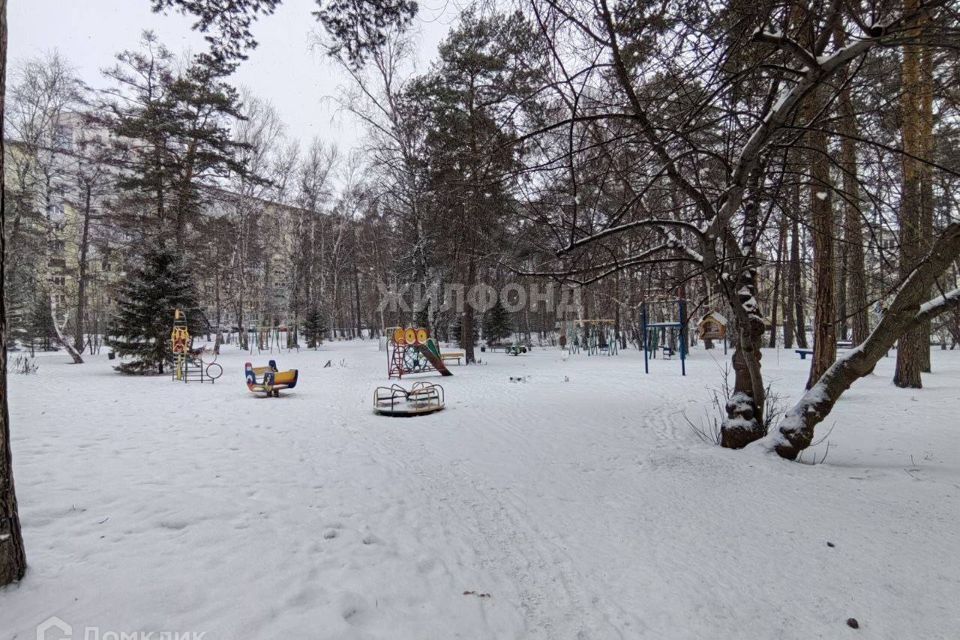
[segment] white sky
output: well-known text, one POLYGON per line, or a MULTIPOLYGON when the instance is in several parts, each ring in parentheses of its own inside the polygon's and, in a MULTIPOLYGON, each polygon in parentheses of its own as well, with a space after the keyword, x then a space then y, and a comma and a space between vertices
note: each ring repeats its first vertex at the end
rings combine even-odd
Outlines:
MULTIPOLYGON (((10 0, 8 4, 9 58, 11 69, 20 60, 56 49, 74 66, 82 79, 92 87, 99 88, 108 84, 99 71, 113 64, 115 54, 125 49, 137 49, 141 31, 152 29, 164 44, 174 52, 201 51, 205 44, 201 36, 190 29, 191 19, 177 14, 161 15, 151 13, 149 0, 10 0)), ((312 50, 313 34, 318 28, 310 12, 316 8, 314 0, 285 0, 274 15, 263 18, 253 27, 259 46, 241 66, 233 79, 234 84, 248 87, 256 94, 273 102, 288 128, 288 135, 305 143, 315 135, 336 143, 345 151, 357 144, 364 133, 348 114, 339 113, 332 99, 347 79, 318 51, 312 50)), ((457 0, 420 0, 420 11, 414 27, 418 34, 419 68, 424 69, 435 55, 437 46, 454 21, 462 3, 457 0)))

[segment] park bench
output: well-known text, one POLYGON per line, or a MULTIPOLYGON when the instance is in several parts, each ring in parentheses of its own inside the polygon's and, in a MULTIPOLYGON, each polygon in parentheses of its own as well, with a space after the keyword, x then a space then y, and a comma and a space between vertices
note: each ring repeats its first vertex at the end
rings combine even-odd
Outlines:
POLYGON ((459 366, 461 363, 461 359, 465 357, 465 352, 459 351, 454 351, 448 352, 441 353, 441 360, 444 362, 455 360, 459 366))
MULTIPOLYGON (((795 351, 799 356, 801 360, 805 360, 807 355, 813 354, 813 349, 796 349, 795 351)), ((838 349, 848 349, 853 347, 853 343, 850 341, 837 341, 836 345, 838 349)))
POLYGON ((489 344, 481 348, 482 352, 488 349, 492 352, 502 351, 510 355, 518 355, 527 353, 529 349, 526 345, 517 345, 495 344, 489 344))

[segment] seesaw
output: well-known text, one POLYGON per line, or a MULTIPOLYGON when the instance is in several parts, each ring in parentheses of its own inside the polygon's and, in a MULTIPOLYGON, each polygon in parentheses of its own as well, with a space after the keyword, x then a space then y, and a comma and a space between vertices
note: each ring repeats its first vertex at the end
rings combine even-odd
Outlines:
POLYGON ((245 363, 245 373, 248 389, 254 393, 263 393, 267 396, 279 397, 280 389, 291 389, 296 386, 298 379, 298 370, 294 369, 283 371, 278 371, 275 360, 270 360, 268 367, 253 367, 251 363, 245 363))

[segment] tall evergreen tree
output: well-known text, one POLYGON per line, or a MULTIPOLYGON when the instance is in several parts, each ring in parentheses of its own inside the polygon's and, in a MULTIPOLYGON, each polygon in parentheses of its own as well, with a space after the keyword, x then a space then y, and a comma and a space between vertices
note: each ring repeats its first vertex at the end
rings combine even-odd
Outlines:
POLYGON ((196 56, 181 72, 177 70, 177 59, 149 32, 144 32, 140 51, 125 51, 118 55, 118 64, 105 73, 115 85, 93 119, 110 132, 115 161, 127 168, 116 180, 121 195, 114 206, 113 216, 117 225, 131 235, 153 242, 161 238, 174 238, 177 250, 187 255, 188 230, 196 224, 203 207, 203 186, 214 186, 218 179, 246 170, 237 157, 243 145, 231 140, 229 122, 240 118, 238 93, 223 80, 234 68, 207 55, 196 56))
POLYGON ((52 342, 56 336, 56 330, 53 323, 49 294, 41 288, 35 296, 30 310, 25 338, 29 341, 31 350, 38 348, 45 351, 50 351, 52 342))
POLYGON ((119 312, 111 324, 107 343, 119 356, 131 358, 117 367, 120 372, 134 374, 163 373, 165 364, 172 360, 170 336, 175 310, 180 309, 185 312, 190 333, 197 336, 205 327, 196 301, 193 283, 178 254, 166 248, 159 248, 148 252, 144 257, 144 265, 130 273, 121 287, 118 302, 119 312))
MULTIPOLYGON (((483 257, 498 243, 495 234, 505 228, 502 222, 511 209, 511 176, 518 166, 521 148, 511 142, 520 123, 533 118, 538 106, 535 98, 545 63, 538 45, 536 31, 521 13, 481 15, 475 8, 462 14, 460 23, 439 46, 439 60, 430 72, 412 84, 408 96, 422 109, 422 120, 427 123, 426 152, 430 188, 435 195, 434 207, 454 241, 447 248, 451 261, 457 265, 457 278, 469 291, 483 276, 483 257)), ((462 310, 460 323, 470 335, 477 333, 473 307, 467 303, 462 310)), ((466 363, 474 362, 473 343, 463 345, 466 363)))
MULTIPOLYGON (((329 35, 328 49, 335 55, 341 55, 354 66, 361 66, 370 53, 384 45, 388 29, 393 26, 404 28, 411 22, 418 9, 416 0, 316 0, 317 10, 312 14, 323 26, 329 35)), ((283 0, 231 0, 228 4, 218 0, 150 0, 154 12, 175 10, 197 16, 194 28, 204 33, 211 48, 211 56, 220 61, 233 61, 246 59, 248 50, 256 47, 257 43, 252 32, 252 25, 262 15, 271 15, 283 0)))
POLYGON ((326 329, 326 322, 324 317, 319 308, 314 306, 308 312, 304 323, 303 332, 308 344, 308 348, 316 349, 322 343, 323 335, 326 329))
POLYGON ((496 343, 510 336, 512 332, 510 315, 498 299, 493 307, 488 310, 484 316, 483 331, 484 338, 488 344, 496 343))

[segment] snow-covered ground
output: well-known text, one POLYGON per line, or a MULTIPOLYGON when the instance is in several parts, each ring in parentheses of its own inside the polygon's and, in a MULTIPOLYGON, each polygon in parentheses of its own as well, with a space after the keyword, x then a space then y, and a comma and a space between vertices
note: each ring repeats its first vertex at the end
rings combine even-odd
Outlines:
MULTIPOLYGON (((934 369, 922 391, 896 390, 890 383, 893 357, 846 395, 819 434, 834 426, 825 464, 795 464, 757 453, 726 451, 698 440, 683 417, 701 421, 720 378, 722 352, 694 351, 683 379, 677 361, 654 361, 648 377, 636 352, 598 358, 539 349, 523 357, 484 353, 484 365, 454 368, 454 378, 429 378, 446 386, 448 410, 424 418, 396 419, 374 416, 370 405, 373 388, 385 382, 385 355, 371 342, 325 344, 320 351, 274 355, 281 366, 301 369, 299 387, 281 399, 254 397, 244 387, 242 365, 250 356, 232 351, 220 357, 227 374, 213 386, 116 375, 105 358, 75 367, 62 355, 42 356, 38 375, 11 377, 14 465, 31 571, 23 583, 0 592, 0 638, 33 639, 36 625, 53 614, 80 631, 205 633, 206 640, 332 638, 432 639, 473 638, 596 639, 959 638, 960 630, 960 353, 934 351, 934 369)), ((810 365, 789 352, 765 352, 763 366, 780 393, 797 395, 810 365)))

